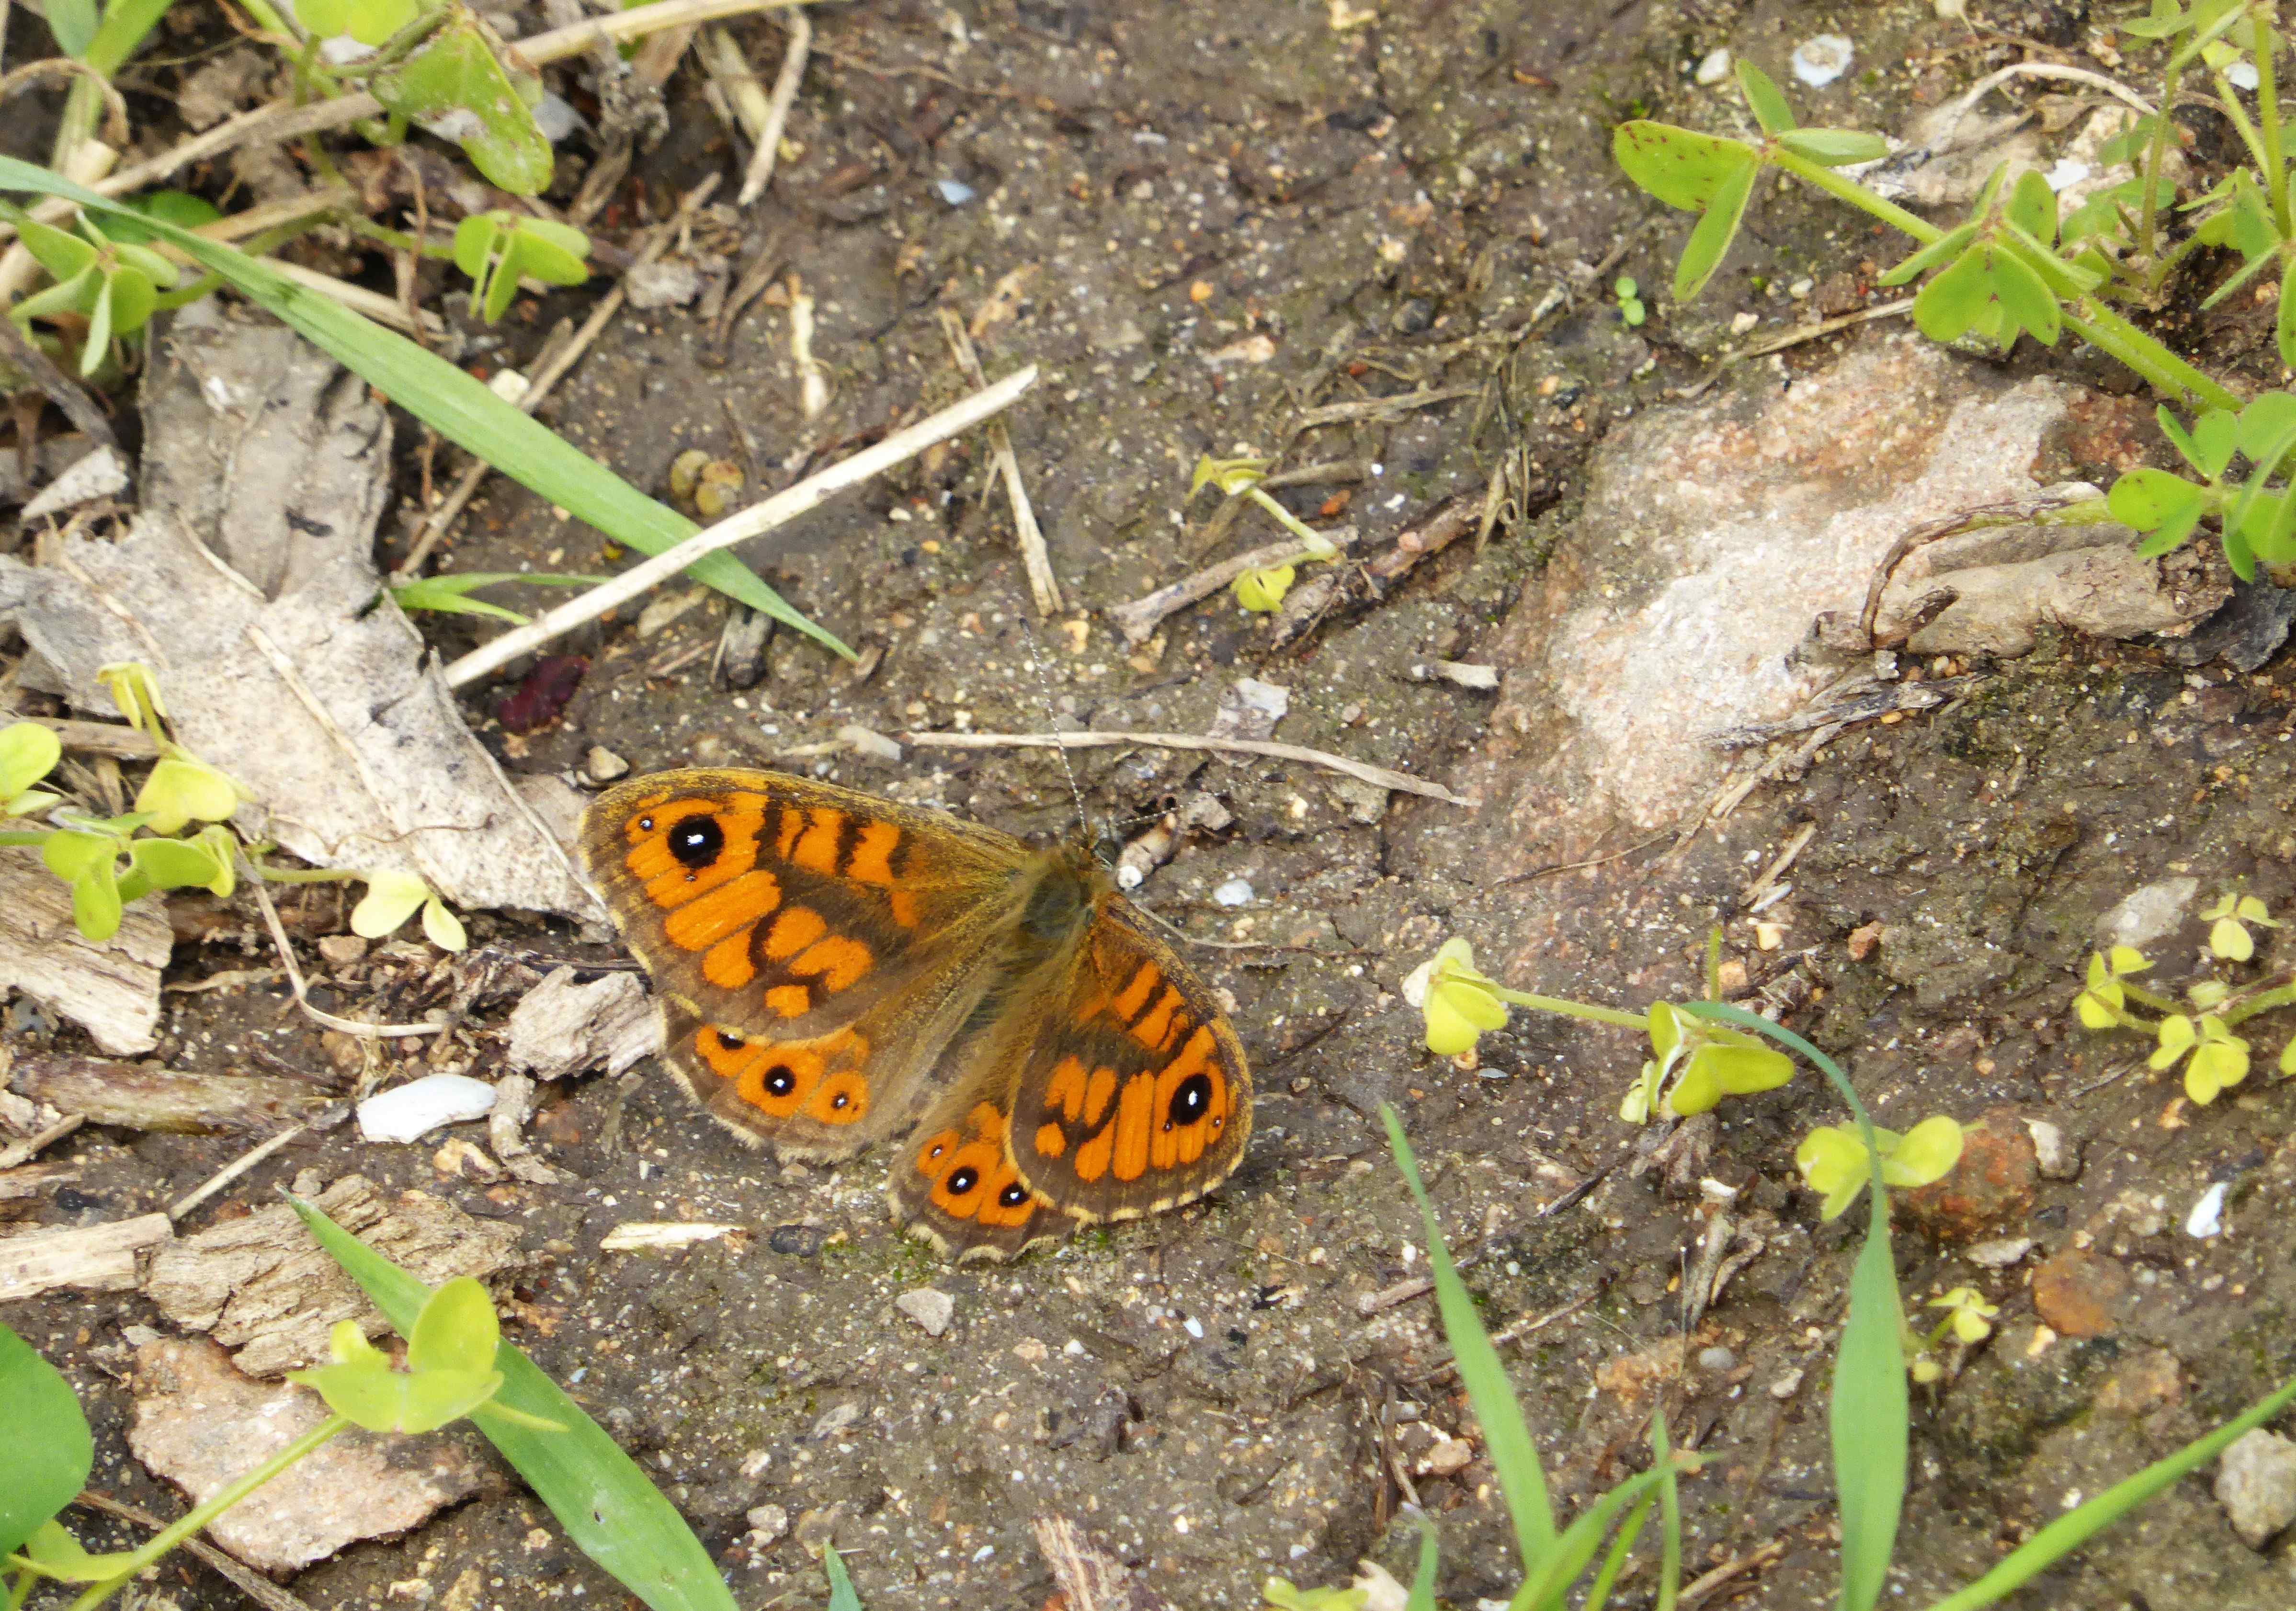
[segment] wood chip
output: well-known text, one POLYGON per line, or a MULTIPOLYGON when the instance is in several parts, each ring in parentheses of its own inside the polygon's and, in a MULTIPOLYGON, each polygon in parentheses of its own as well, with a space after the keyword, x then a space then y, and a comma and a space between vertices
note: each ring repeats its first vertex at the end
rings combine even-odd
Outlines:
MULTIPOLYGON (((185 1329, 209 1331, 217 1342, 235 1351, 239 1369, 265 1377, 327 1358, 328 1333, 339 1320, 355 1319, 371 1337, 388 1331, 388 1324, 351 1280, 317 1245, 288 1206, 264 1208, 181 1239, 155 1256, 143 1288, 168 1320, 185 1329)), ((412 1190, 386 1197, 373 1182, 357 1174, 345 1176, 315 1198, 317 1207, 420 1280, 433 1286, 462 1274, 483 1280, 516 1263, 516 1227, 477 1220, 439 1199, 412 1190)))
POLYGON ((85 1027, 102 1050, 119 1056, 150 1051, 156 1043, 161 970, 168 961, 173 936, 156 897, 129 904, 114 938, 99 945, 82 938, 72 923, 70 888, 45 868, 33 850, 0 846, 0 991, 17 989, 85 1027))
POLYGON ((137 1284, 137 1253, 168 1243, 173 1231, 165 1214, 154 1214, 99 1225, 28 1231, 0 1239, 0 1303, 62 1288, 102 1291, 128 1290, 137 1284))
POLYGON ((1067 1599, 1068 1611, 1169 1611, 1169 1602, 1149 1588, 1111 1551, 1070 1518, 1052 1513, 1035 1517, 1031 1529, 1058 1585, 1067 1599))
POLYGON ((149 1132, 200 1134, 266 1127, 303 1117, 324 1102, 324 1095, 300 1081, 275 1076, 204 1075, 102 1059, 55 1056, 23 1059, 12 1077, 16 1092, 94 1123, 149 1132))

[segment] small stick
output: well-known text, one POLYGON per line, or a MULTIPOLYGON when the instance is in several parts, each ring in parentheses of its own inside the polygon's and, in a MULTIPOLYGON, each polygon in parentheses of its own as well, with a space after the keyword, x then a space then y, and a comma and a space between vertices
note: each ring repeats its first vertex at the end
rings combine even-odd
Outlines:
POLYGON ((1038 371, 1033 364, 996 384, 697 534, 529 623, 466 653, 444 669, 447 687, 460 688, 620 605, 680 572, 702 557, 784 525, 849 487, 866 480, 996 414, 1036 381, 1038 371))
POLYGON ((118 441, 106 415, 86 390, 47 356, 12 320, 0 318, 0 353, 53 401, 79 431, 98 446, 118 451, 118 441))
POLYGON ((85 1115, 74 1113, 67 1115, 45 1129, 0 1148, 0 1171, 16 1168, 37 1156, 49 1146, 76 1132, 85 1121, 85 1115))
POLYGON ((1900 535, 1876 567, 1860 614, 1859 631, 1868 647, 1897 647, 1913 634, 1908 631, 1885 646, 1876 642, 1876 621, 1884 596, 1898 569, 1915 550, 1943 539, 1978 529, 2048 522, 2047 517, 2062 511, 2093 504, 2103 511, 2105 500, 2087 483, 2072 482, 2052 487, 2029 497, 1970 507, 1916 526, 1900 535))
POLYGON ((1770 355, 1869 321, 1892 316, 1910 311, 1915 298, 1906 298, 1797 328, 1720 360, 1714 371, 1689 387, 1676 389, 1670 395, 1682 401, 1695 398, 1715 385, 1731 368, 1742 363, 1770 355))
MULTIPOLYGON (((226 1554, 198 1538, 187 1538, 178 1546, 234 1584, 267 1611, 313 1611, 308 1603, 274 1583, 226 1554)), ((72 1503, 159 1532, 168 1525, 152 1514, 91 1489, 81 1492, 72 1503)))
MULTIPOLYGON (((516 406, 530 415, 594 342, 626 301, 626 275, 609 290, 567 345, 538 368, 516 406)), ((393 572, 393 582, 412 581, 447 529, 470 503, 492 467, 485 459, 474 459, 443 503, 428 516, 412 547, 393 572)), ((632 268, 650 264, 664 251, 677 232, 717 188, 721 176, 711 174, 686 193, 674 217, 652 231, 633 258, 632 268)))
POLYGON ((1377 419, 1480 395, 1482 388, 1479 385, 1421 390, 1406 394, 1326 405, 1303 412, 1292 429, 1297 432, 1324 426, 1377 419))
POLYGON ((1770 1565, 1784 1555, 1786 1547, 1781 1540, 1772 1540, 1747 1554, 1733 1558, 1701 1575, 1684 1587, 1676 1603, 1679 1611, 1692 1611, 1734 1578, 1770 1565))
POLYGON ((920 748, 972 749, 1034 748, 1067 748, 1133 746, 1190 751, 1250 754, 1298 762, 1337 772, 1381 787, 1468 806, 1477 804, 1428 780, 1326 752, 1275 741, 1157 732, 1079 731, 1054 733, 1016 734, 907 732, 898 735, 901 741, 920 748))
POLYGON ((789 33, 783 57, 761 128, 753 132, 756 143, 735 205, 746 208, 765 192, 774 175, 779 147, 790 112, 800 89, 811 51, 812 27, 803 7, 791 7, 786 19, 789 33))
POLYGON ((442 1024, 377 1025, 342 1018, 317 1008, 308 1002, 306 984, 280 919, 259 876, 249 879, 248 887, 255 896, 285 969, 299 1008, 316 1021, 351 1035, 366 1038, 401 1038, 445 1033, 449 1026, 442 1024))
MULTIPOLYGON (((247 142, 260 140, 281 142, 382 116, 383 109, 375 97, 360 92, 307 106, 282 101, 239 115, 159 156, 84 184, 102 195, 115 196, 143 189, 192 164, 247 142)), ((801 0, 658 0, 653 4, 536 34, 510 43, 531 65, 543 66, 584 53, 598 43, 614 44, 668 29, 800 4, 801 0)), ((52 196, 28 209, 36 220, 50 223, 72 213, 77 204, 52 196)), ((0 241, 13 239, 13 227, 0 224, 0 241)))
MULTIPOLYGON (((988 429, 995 465, 1004 480, 1013 511, 1017 536, 1038 617, 1045 619, 1066 609, 1050 560, 1044 536, 1023 484, 1009 432, 1002 419, 991 421, 988 429)), ((964 322, 953 309, 941 308, 938 315, 955 360, 976 388, 987 386, 987 379, 964 322)))
MULTIPOLYGON (((1146 642, 1165 617, 1221 590, 1249 571, 1277 567, 1310 555, 1308 545, 1293 538, 1263 546, 1205 568, 1128 603, 1109 608, 1106 612, 1130 644, 1146 642)), ((1357 539, 1357 530, 1350 526, 1323 532, 1326 540, 1343 549, 1357 539)))
POLYGON ((315 1121, 306 1121, 281 1132, 247 1151, 168 1207, 166 1212, 171 1221, 178 1221, 217 1192, 313 1128, 315 1121))

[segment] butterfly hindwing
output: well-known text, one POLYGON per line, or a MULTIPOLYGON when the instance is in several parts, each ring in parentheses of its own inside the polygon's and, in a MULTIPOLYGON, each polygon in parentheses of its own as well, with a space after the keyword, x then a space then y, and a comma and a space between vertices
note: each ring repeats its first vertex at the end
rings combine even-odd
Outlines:
POLYGON ((1042 1241, 1058 1239, 1072 1231, 1078 1222, 1062 1214, 1021 1182, 1005 1150, 1006 1115, 986 1065, 977 1076, 954 1088, 930 1110, 896 1155, 888 1184, 896 1216, 949 1257, 1004 1261, 1042 1241))
POLYGON ((1194 1199, 1224 1181, 1242 1157, 1251 1124, 1250 1075, 1242 1049, 1209 989, 1111 888, 1095 898, 1093 920, 1061 976, 1047 981, 1029 1010, 998 1026, 999 1045, 988 1055, 1012 1070, 1007 1143, 1018 1174, 1063 1213, 1085 1223, 1139 1217, 1194 1199))

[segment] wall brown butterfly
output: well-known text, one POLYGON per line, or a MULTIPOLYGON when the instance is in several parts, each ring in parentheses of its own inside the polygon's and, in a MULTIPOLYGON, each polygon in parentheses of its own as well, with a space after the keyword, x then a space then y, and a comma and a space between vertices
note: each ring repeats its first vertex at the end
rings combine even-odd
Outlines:
POLYGON ((1084 850, 1037 851, 998 831, 834 786, 762 771, 691 769, 638 777, 601 794, 584 816, 579 850, 633 952, 653 977, 666 1025, 665 1060, 698 1102, 746 1141, 800 1159, 837 1159, 904 1130, 914 1133, 890 1169, 894 1212, 947 1254, 1002 1259, 1084 1224, 1142 1216, 1190 1201, 1219 1184, 1238 1165, 1251 1129, 1251 1084, 1241 1043, 1208 990, 1084 850))

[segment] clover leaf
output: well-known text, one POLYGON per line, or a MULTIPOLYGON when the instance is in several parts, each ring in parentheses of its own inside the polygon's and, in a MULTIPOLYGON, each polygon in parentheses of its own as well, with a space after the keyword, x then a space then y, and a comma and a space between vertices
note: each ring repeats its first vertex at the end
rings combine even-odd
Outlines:
POLYGON ((56 766, 62 756, 61 740, 53 731, 37 723, 20 722, 0 729, 0 817, 29 816, 60 801, 62 796, 33 787, 56 766))

